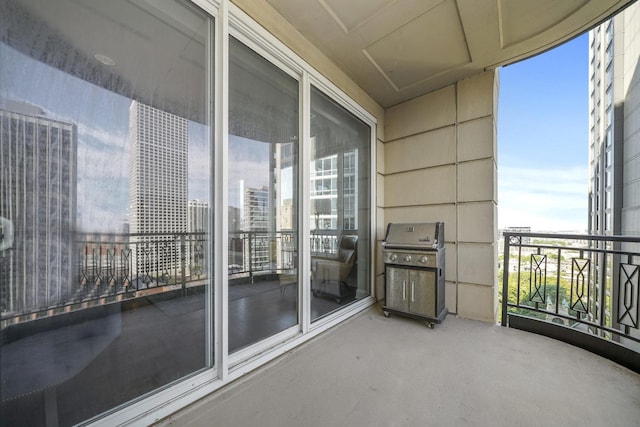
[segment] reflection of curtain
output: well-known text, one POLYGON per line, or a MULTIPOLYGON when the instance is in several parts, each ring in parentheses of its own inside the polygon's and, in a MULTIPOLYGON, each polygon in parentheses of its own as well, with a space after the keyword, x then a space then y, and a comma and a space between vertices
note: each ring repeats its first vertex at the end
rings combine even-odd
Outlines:
POLYGON ((294 141, 298 135, 298 82, 255 53, 235 39, 231 37, 229 73, 233 76, 229 84, 229 130, 230 134, 253 140, 271 143, 281 143, 294 141))
POLYGON ((1 0, 0 8, 0 41, 37 60, 63 72, 113 92, 199 123, 207 123, 206 102, 208 95, 202 87, 208 73, 206 45, 207 35, 211 28, 209 19, 198 9, 182 2, 132 2, 126 1, 102 2, 99 14, 94 7, 73 7, 73 20, 84 25, 68 25, 69 13, 59 13, 60 5, 56 1, 40 2, 21 2, 17 0, 1 0), (117 61, 116 67, 104 66, 93 57, 96 52, 110 52, 117 61), (103 30, 111 36, 106 38, 97 32, 86 32, 87 27, 103 30), (176 12, 185 19, 177 21, 176 12), (22 3, 38 3, 36 7, 22 3))
POLYGON ((318 90, 312 87, 312 105, 311 136, 315 138, 315 151, 312 156, 317 159, 340 153, 350 151, 356 148, 369 149, 370 127, 318 90))

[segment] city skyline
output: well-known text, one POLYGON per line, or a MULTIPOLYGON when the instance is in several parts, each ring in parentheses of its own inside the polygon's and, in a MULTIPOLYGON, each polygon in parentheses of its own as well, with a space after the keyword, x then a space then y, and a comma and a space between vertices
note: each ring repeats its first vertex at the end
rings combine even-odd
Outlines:
MULTIPOLYGON (((0 84, 3 88, 3 97, 0 101, 0 108, 13 100, 42 110, 42 115, 47 118, 76 124, 77 129, 77 198, 76 229, 80 232, 96 232, 117 233, 122 232, 124 224, 128 223, 129 191, 128 159, 129 155, 129 109, 132 99, 99 87, 31 58, 4 44, 0 44, 0 55, 7 60, 0 76, 0 84), (68 103, 67 99, 80 97, 99 101, 93 104, 68 103), (27 81, 19 78, 24 68, 40 78, 27 81), (59 81, 65 84, 48 86, 46 81, 59 81)), ((211 169, 208 126, 188 120, 188 132, 190 137, 188 141, 188 200, 209 200, 210 173, 211 169)))

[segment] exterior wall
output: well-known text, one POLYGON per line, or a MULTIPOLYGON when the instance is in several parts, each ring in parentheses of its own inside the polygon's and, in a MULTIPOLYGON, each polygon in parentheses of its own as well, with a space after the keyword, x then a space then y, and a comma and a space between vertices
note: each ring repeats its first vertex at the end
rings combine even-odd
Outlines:
POLYGON ((497 306, 497 184, 496 134, 498 71, 488 71, 426 95, 389 108, 386 112, 384 154, 384 222, 444 221, 446 245, 446 305, 449 311, 464 317, 491 322, 495 322, 497 306))
POLYGON ((379 299, 384 296, 384 269, 380 245, 384 237, 386 224, 390 222, 413 221, 445 221, 446 249, 446 305, 450 312, 466 317, 491 322, 495 321, 497 306, 497 217, 496 156, 497 72, 489 71, 423 96, 384 110, 319 50, 306 39, 267 3, 248 0, 232 0, 235 4, 357 102, 377 119, 376 234, 375 296, 379 299), (434 182, 434 186, 426 187, 426 182, 434 182))
MULTIPOLYGON (((622 189, 621 234, 626 235, 640 236, 640 3, 635 3, 624 11, 618 18, 624 22, 623 44, 624 48, 623 59, 621 66, 623 70, 623 123, 622 127, 623 139, 624 166, 622 174, 622 189)), ((628 340, 623 340, 623 344, 634 347, 640 351, 638 344, 628 340)), ((640 330, 631 328, 630 332, 635 338, 640 338, 640 330)), ((640 245, 627 244, 625 248, 640 251, 640 245)), ((640 290, 635 290, 637 295, 640 290)))
POLYGON ((622 209, 621 215, 622 227, 621 232, 625 235, 640 235, 640 59, 640 4, 636 3, 625 10, 618 19, 624 22, 624 31, 622 45, 624 46, 622 62, 619 67, 623 70, 622 94, 623 98, 623 127, 622 125, 624 159, 622 209))

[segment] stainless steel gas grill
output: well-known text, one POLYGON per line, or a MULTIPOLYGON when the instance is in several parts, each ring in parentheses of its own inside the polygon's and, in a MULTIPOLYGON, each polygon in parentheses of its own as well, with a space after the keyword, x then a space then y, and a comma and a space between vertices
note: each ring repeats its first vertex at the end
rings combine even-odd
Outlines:
POLYGON ((445 260, 444 237, 444 222, 435 222, 433 223, 388 223, 385 239, 382 244, 385 267, 385 286, 386 300, 383 309, 385 316, 389 318, 391 312, 425 320, 428 326, 433 328, 434 324, 442 321, 447 313, 444 303, 444 270, 445 260))

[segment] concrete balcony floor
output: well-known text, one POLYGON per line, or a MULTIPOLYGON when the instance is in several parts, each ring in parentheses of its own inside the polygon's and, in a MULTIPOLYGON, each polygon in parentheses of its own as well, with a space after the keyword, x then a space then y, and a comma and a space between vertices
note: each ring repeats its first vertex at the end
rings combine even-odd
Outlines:
POLYGON ((520 331, 449 316, 432 331, 418 321, 397 316, 386 319, 377 305, 260 369, 158 423, 159 426, 402 426, 637 426, 640 419, 640 375, 598 356, 556 340, 520 331))

